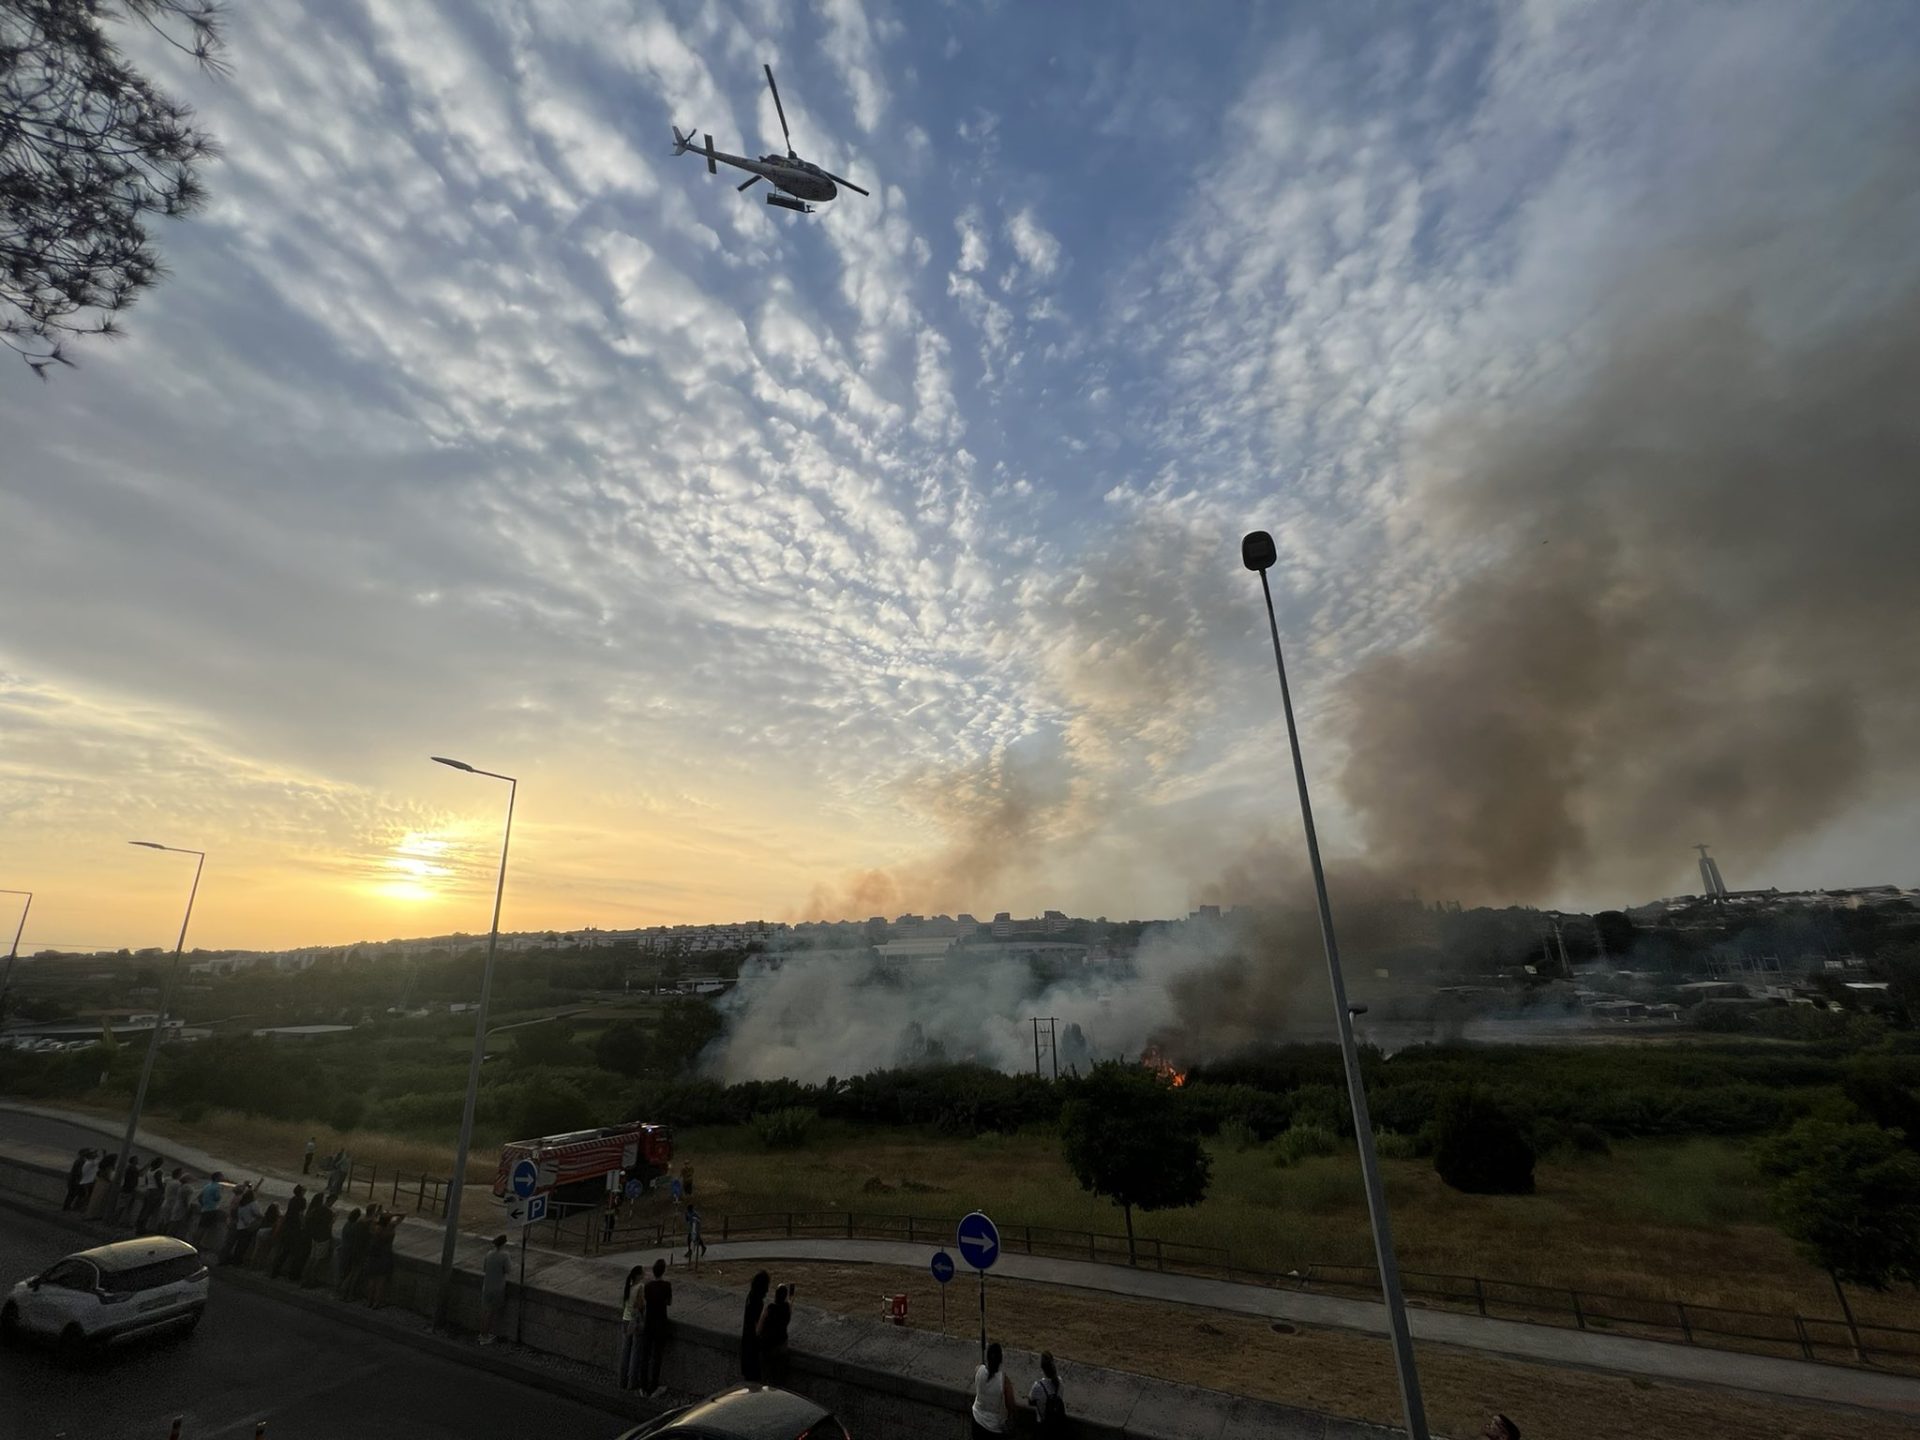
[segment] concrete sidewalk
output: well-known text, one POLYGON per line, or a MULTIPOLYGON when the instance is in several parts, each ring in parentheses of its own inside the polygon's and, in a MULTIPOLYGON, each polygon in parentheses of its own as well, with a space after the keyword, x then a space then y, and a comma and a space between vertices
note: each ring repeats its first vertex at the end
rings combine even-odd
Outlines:
MULTIPOLYGON (((1416 1308, 1408 1315, 1416 1339, 1530 1361, 1725 1388, 1920 1417, 1920 1378, 1867 1370, 1416 1308)), ((1134 1268, 1003 1252, 991 1276, 1321 1326, 1385 1335, 1385 1310, 1379 1303, 1134 1268)), ((710 1244, 708 1259, 782 1259, 860 1263, 925 1268, 930 1248, 897 1242, 821 1239, 773 1239, 710 1244)), ((247 1167, 142 1131, 136 1146, 205 1173, 216 1168, 231 1176, 257 1174, 247 1167)), ((570 1265, 603 1274, 614 1292, 629 1266, 679 1254, 679 1242, 658 1250, 638 1249, 591 1257, 569 1256, 570 1265)), ((97 1117, 53 1108, 0 1101, 0 1116, 9 1111, 80 1126, 118 1139, 122 1129, 97 1117)), ((297 1177, 269 1172, 268 1194, 285 1195, 297 1177)), ((410 1227, 397 1248, 438 1248, 410 1227)), ((563 1258, 555 1254, 545 1262, 530 1259, 529 1278, 563 1258)), ((0 1151, 14 1148, 0 1137, 0 1151)))

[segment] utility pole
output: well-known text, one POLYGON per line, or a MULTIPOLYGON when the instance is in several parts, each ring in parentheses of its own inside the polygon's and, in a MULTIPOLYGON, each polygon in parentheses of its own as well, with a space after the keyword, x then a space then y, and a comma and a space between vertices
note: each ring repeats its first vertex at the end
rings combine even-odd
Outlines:
POLYGON ((1033 1017, 1031 1021, 1034 1037, 1034 1062, 1036 1078, 1043 1078, 1041 1059, 1044 1039, 1044 1048, 1051 1061, 1052 1078, 1058 1080, 1057 1031, 1057 1020, 1052 1017, 1033 1017))

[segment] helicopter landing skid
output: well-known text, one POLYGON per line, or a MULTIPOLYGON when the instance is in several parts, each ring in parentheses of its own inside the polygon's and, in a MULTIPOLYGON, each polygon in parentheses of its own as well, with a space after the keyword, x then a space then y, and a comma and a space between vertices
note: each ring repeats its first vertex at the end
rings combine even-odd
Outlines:
POLYGON ((765 199, 767 204, 795 211, 799 213, 814 213, 814 207, 804 202, 782 194, 770 192, 765 199))

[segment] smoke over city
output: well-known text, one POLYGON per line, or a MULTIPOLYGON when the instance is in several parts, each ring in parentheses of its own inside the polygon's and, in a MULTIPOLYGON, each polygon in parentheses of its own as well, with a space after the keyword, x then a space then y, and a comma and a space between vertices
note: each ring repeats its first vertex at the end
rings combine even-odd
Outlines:
MULTIPOLYGON (((1060 1070, 1105 1058, 1137 1059, 1152 1046, 1185 1066, 1283 1039, 1332 1039, 1331 1003, 1313 896, 1305 875, 1280 848, 1263 842, 1250 850, 1245 867, 1225 879, 1240 907, 1215 919, 1147 928, 1130 962, 1051 970, 1042 962, 1000 958, 990 949, 957 949, 933 960, 865 960, 833 954, 743 965, 739 986, 719 1002, 728 1029, 705 1056, 708 1068, 728 1080, 790 1076, 812 1079, 935 1060, 973 1061, 1015 1071, 1035 1064, 1032 1017, 1054 1020, 1060 1070)), ((1373 964, 1426 964, 1420 944, 1425 913, 1364 866, 1347 865, 1333 883, 1348 967, 1365 976, 1373 964)))
MULTIPOLYGON (((1915 163, 1894 157, 1873 184, 1781 225, 1706 236, 1619 279, 1562 366, 1500 403, 1459 408, 1409 434, 1403 459, 1415 486, 1393 537, 1450 576, 1413 639, 1335 676, 1320 715, 1333 740, 1328 810, 1344 801, 1362 854, 1334 855, 1330 869, 1348 954, 1403 954, 1410 893, 1488 904, 1544 903, 1579 894, 1642 898, 1682 889, 1694 841, 1726 845, 1750 867, 1841 818, 1875 790, 1920 779, 1919 569, 1910 552, 1920 524, 1920 251, 1886 243, 1914 233, 1915 163)), ((933 859, 813 896, 812 917, 980 907, 1011 879, 1070 876, 1083 849, 1107 841, 1103 862, 1181 876, 1194 900, 1255 906, 1223 925, 1148 932, 1129 979, 1041 980, 1022 967, 964 955, 903 974, 805 964, 746 978, 714 1061, 727 1075, 841 1073, 935 1054, 1017 1068, 1033 1063, 1030 1015, 1059 1017, 1063 1062, 1164 1044, 1187 1060, 1225 1054, 1258 1041, 1323 1032, 1327 1004, 1315 916, 1293 844, 1259 847, 1237 860, 1192 838, 1209 827, 1167 806, 1160 785, 1200 732, 1248 722, 1227 697, 1245 670, 1223 652, 1248 640, 1230 529, 1211 539, 1165 529, 1121 537, 1076 579, 1029 596, 1035 631, 1027 637, 1068 720, 1058 754, 928 781, 912 803, 951 839, 933 859)))

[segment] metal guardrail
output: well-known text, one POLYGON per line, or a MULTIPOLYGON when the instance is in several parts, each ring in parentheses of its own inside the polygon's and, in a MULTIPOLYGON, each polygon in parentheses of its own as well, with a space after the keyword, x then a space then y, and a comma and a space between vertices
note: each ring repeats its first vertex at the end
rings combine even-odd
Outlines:
POLYGON ((390 1211, 409 1204, 413 1212, 444 1216, 450 1179, 392 1171, 383 1180, 376 1165, 361 1166, 351 1162, 340 1194, 349 1197, 362 1190, 369 1201, 381 1200, 390 1211))

